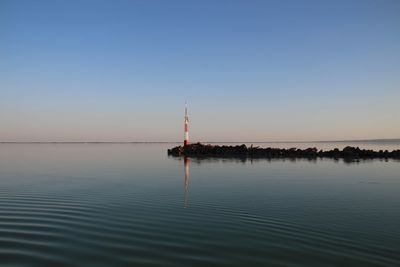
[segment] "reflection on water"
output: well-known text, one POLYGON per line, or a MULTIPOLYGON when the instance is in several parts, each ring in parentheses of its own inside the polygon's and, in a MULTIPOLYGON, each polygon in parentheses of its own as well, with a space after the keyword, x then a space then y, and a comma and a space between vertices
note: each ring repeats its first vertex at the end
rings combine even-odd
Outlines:
POLYGON ((282 162, 299 163, 306 162, 315 164, 319 162, 333 162, 333 163, 349 165, 358 164, 378 162, 393 162, 400 163, 400 159, 376 158, 363 158, 359 159, 355 158, 322 158, 318 157, 312 158, 294 158, 296 157, 288 158, 265 158, 261 157, 255 158, 247 157, 227 157, 223 158, 219 157, 198 157, 194 156, 186 157, 178 157, 170 156, 168 157, 180 161, 184 158, 184 161, 190 162, 200 167, 202 164, 215 163, 228 163, 247 164, 247 163, 251 164, 259 162, 273 163, 276 162, 282 162))
POLYGON ((185 190, 184 195, 184 207, 186 208, 188 205, 188 198, 189 180, 189 162, 190 162, 189 158, 185 157, 184 158, 184 167, 185 173, 184 186, 185 190))

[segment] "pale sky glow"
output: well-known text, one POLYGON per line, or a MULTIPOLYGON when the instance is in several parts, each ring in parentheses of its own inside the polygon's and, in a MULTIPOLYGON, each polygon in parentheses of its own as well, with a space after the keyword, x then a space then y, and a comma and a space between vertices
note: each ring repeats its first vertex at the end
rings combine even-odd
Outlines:
POLYGON ((188 100, 190 137, 192 141, 286 141, 400 138, 400 0, 368 1, 156 1, 44 1, 2 0, 0 4, 0 141, 181 141, 183 137, 184 103, 188 100))

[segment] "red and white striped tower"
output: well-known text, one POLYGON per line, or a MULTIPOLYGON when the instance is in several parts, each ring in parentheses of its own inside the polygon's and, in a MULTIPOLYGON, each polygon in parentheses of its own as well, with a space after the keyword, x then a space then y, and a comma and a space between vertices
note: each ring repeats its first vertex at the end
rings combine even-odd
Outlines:
POLYGON ((184 130, 184 146, 186 146, 189 144, 189 140, 188 123, 188 115, 187 108, 187 104, 185 101, 185 113, 184 130))

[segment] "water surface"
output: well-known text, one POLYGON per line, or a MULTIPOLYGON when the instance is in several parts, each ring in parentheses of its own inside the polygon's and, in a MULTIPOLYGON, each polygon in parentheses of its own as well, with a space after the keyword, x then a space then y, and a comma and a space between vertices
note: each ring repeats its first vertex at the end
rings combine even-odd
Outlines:
MULTIPOLYGON (((392 160, 371 160, 352 163, 328 159, 318 160, 199 160, 167 157, 166 150, 172 144, 0 144, 0 266, 400 266, 400 162, 392 160)), ((321 146, 290 143, 287 147, 321 146)), ((381 149, 399 149, 398 143, 381 149)), ((340 147, 336 144, 324 144, 324 148, 340 147)))

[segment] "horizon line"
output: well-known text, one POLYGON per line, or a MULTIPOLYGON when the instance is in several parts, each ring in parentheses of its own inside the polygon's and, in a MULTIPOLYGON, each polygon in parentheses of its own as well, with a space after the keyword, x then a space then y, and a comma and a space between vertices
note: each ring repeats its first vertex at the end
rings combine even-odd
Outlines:
MULTIPOLYGON (((170 144, 182 143, 182 141, 0 141, 0 144, 147 144, 145 143, 152 144, 150 143, 157 144, 161 144, 166 143, 164 144, 172 143, 170 144)), ((335 143, 358 142, 391 142, 396 141, 396 142, 400 141, 400 138, 381 138, 377 139, 363 139, 331 140, 324 140, 302 141, 242 141, 210 141, 192 142, 195 143, 335 143)))

